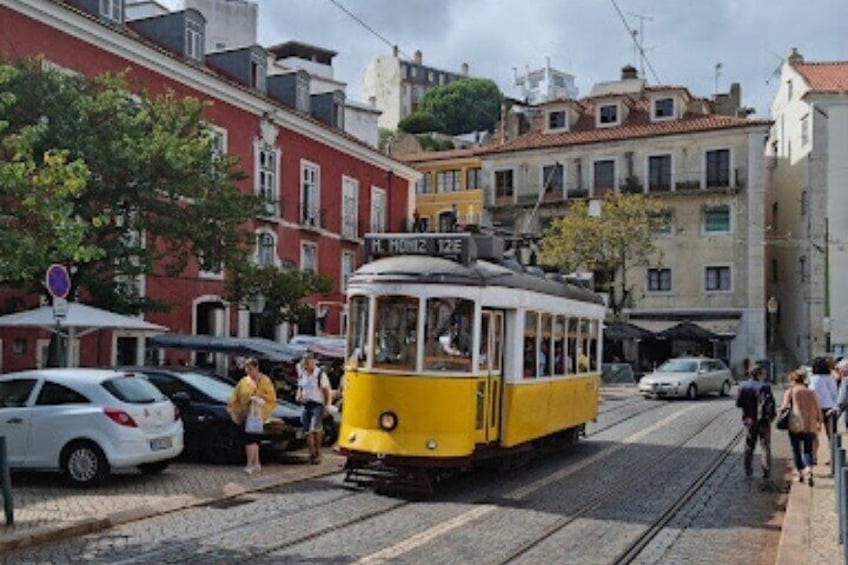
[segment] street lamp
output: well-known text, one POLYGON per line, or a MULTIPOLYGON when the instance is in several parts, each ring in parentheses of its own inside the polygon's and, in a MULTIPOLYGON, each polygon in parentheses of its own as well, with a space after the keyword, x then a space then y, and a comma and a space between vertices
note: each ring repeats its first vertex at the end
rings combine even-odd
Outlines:
POLYGON ((771 381, 775 383, 776 368, 774 363, 775 353, 775 345, 774 347, 776 328, 776 313, 777 315, 779 305, 776 297, 773 296, 768 299, 766 307, 769 317, 768 323, 769 335, 769 353, 771 369, 771 381))

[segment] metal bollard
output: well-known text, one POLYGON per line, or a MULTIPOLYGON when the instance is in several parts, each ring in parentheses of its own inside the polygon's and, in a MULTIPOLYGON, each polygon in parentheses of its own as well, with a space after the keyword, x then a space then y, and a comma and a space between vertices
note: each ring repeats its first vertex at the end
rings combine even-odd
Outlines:
POLYGON ((4 509, 6 522, 6 526, 10 527, 14 525, 14 508, 11 489, 11 481, 6 449, 6 438, 0 435, 0 481, 2 481, 2 490, 4 502, 4 509))
MULTIPOLYGON (((843 546, 843 563, 848 563, 848 543, 845 543, 846 534, 845 529, 845 522, 844 518, 840 524, 839 539, 843 546)), ((840 497, 841 501, 840 505, 844 510, 847 505, 848 507, 848 490, 843 490, 840 497)), ((848 468, 843 467, 842 472, 842 484, 848 484, 848 468)))
POLYGON ((845 457, 845 453, 842 447, 842 436, 838 436, 833 440, 835 447, 832 461, 834 472, 834 480, 836 496, 835 499, 835 509, 838 513, 840 510, 840 499, 839 495, 841 482, 841 469, 846 466, 844 465, 845 457))
POLYGON ((837 442, 839 441, 836 425, 837 421, 835 416, 829 415, 827 425, 829 426, 830 434, 830 446, 831 454, 830 461, 830 470, 831 476, 835 476, 835 458, 837 446, 837 442))
POLYGON ((840 449, 838 453, 838 461, 837 466, 838 472, 836 484, 836 498, 838 518, 838 539, 839 543, 848 546, 845 542, 845 528, 848 523, 848 518, 845 513, 848 513, 848 489, 845 488, 848 483, 848 458, 845 449, 840 449))

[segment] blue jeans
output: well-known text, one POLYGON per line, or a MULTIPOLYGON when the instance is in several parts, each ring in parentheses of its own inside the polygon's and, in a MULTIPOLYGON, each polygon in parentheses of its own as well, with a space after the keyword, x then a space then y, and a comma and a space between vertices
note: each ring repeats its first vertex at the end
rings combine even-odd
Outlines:
POLYGON ((310 401, 305 404, 302 420, 306 433, 323 431, 322 421, 324 406, 320 403, 310 401))
POLYGON ((813 459, 813 444, 816 434, 805 432, 789 432, 789 437, 793 454, 794 463, 797 470, 800 471, 807 467, 811 467, 813 459))

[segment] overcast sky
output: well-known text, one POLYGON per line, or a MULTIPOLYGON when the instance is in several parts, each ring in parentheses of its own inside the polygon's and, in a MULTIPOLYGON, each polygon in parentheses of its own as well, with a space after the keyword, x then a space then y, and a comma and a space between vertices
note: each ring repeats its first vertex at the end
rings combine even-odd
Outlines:
MULTIPOLYGON (((471 76, 493 79, 507 95, 519 95, 513 86, 513 68, 540 68, 549 56, 553 67, 574 74, 580 96, 587 95, 595 82, 618 79, 621 66, 635 63, 633 43, 611 0, 335 0, 411 57, 417 48, 423 52, 424 64, 458 72, 463 61, 469 63, 471 76)), ((848 0, 615 0, 632 28, 639 30, 641 15, 647 59, 657 75, 645 68, 649 83, 687 86, 696 96, 711 96, 715 90, 715 65, 722 63, 717 89, 726 93, 731 82, 741 82, 743 103, 755 108, 758 116, 766 116, 777 83, 771 76, 794 45, 808 61, 848 60, 848 0)), ((328 0, 259 0, 259 43, 266 46, 288 40, 297 40, 338 51, 334 61, 335 77, 348 83, 348 97, 358 100, 363 69, 374 55, 391 52, 391 47, 328 0)), ((173 8, 179 0, 165 0, 173 8)))

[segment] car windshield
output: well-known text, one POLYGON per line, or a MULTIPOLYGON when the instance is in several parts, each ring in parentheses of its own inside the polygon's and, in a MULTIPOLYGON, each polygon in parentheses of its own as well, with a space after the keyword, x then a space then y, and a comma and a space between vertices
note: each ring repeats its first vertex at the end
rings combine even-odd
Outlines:
POLYGON ((228 383, 201 373, 185 372, 187 373, 180 373, 180 377, 184 382, 197 389, 211 398, 217 401, 224 403, 228 402, 232 393, 234 386, 228 383))
POLYGON ((662 364, 657 370, 659 372, 693 372, 697 371, 697 362, 693 361, 673 360, 669 360, 662 364))
POLYGON ((106 380, 101 384, 107 391, 120 400, 127 403, 136 404, 150 404, 166 400, 165 396, 151 383, 146 378, 132 375, 127 375, 106 380))

